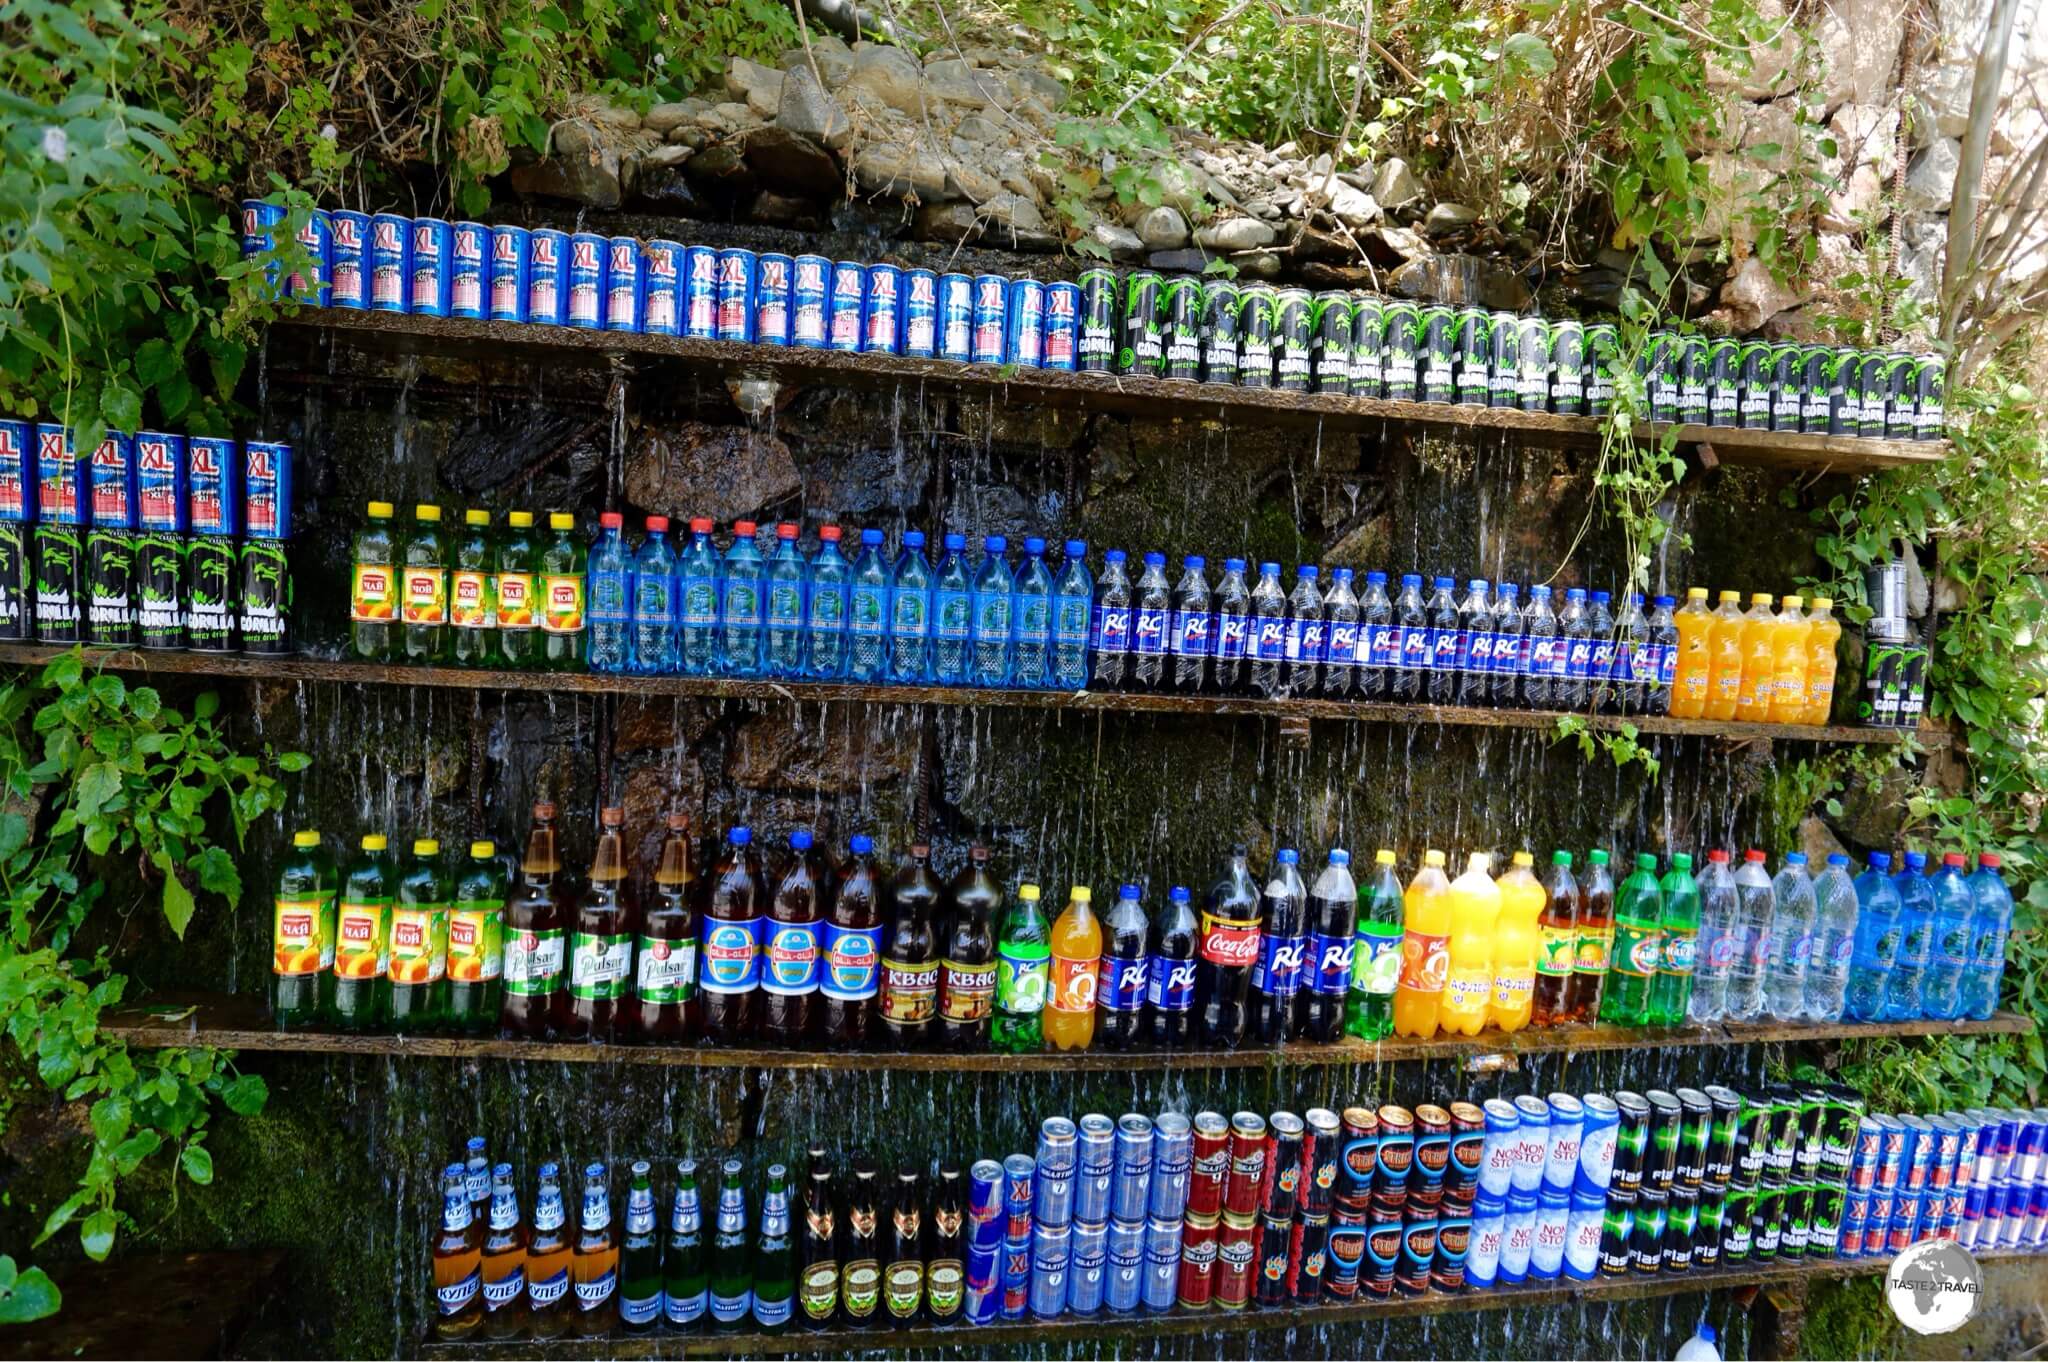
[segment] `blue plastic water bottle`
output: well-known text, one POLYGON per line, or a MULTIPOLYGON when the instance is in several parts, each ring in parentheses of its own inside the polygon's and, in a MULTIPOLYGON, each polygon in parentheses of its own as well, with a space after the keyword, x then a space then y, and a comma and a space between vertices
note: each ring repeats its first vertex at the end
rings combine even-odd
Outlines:
POLYGON ((1089 673, 1089 650, 1094 584, 1085 563, 1087 548, 1083 540, 1068 540, 1064 545, 1065 564, 1055 588, 1053 603, 1051 684, 1059 689, 1078 690, 1085 688, 1089 673))
POLYGON ((1899 948, 1901 903, 1890 873, 1890 855, 1881 852, 1870 855, 1867 869, 1853 881, 1858 902, 1858 922, 1846 1009, 1849 1019, 1860 1022, 1873 1022, 1883 1019, 1888 986, 1899 948))
POLYGON ((2012 895, 2000 872, 2002 857, 1988 852, 1980 855, 1978 868, 1969 878, 1975 904, 1972 925, 1972 958, 1963 986, 1964 1014, 1977 1020, 1988 1019, 1997 1008, 2005 960, 2006 943, 2014 908, 2012 895))
POLYGON ((861 552, 853 568, 849 612, 849 680, 875 684, 886 679, 889 608, 890 571, 882 556, 883 531, 871 528, 861 530, 861 552))
POLYGON ((1053 582, 1044 560, 1045 540, 1032 535, 1025 540, 1025 557, 1015 580, 1014 635, 1015 643, 1013 681, 1020 688, 1041 689, 1050 687, 1050 646, 1053 582))
POLYGON ((964 559, 965 536, 948 532, 943 538, 944 554, 937 571, 932 614, 933 628, 933 654, 932 679, 935 684, 956 686, 968 683, 973 611, 972 584, 964 559))
POLYGON ((762 675, 762 644, 764 564, 755 544, 756 523, 742 520, 734 525, 734 539, 723 559, 721 575, 719 646, 720 670, 726 677, 751 678, 762 675))
POLYGON ((809 567, 797 543, 800 528, 796 523, 786 522, 778 524, 776 548, 766 567, 765 615, 765 675, 779 679, 797 679, 803 675, 806 625, 806 589, 809 567))
POLYGON ((689 521, 691 538, 678 563, 679 654, 683 674, 695 677, 708 677, 718 674, 718 636, 720 593, 720 558, 711 538, 713 521, 699 517, 689 521))
POLYGON ((677 618, 677 557, 667 535, 669 520, 664 516, 649 516, 646 521, 646 537, 633 562, 630 634, 632 671, 642 674, 668 674, 678 670, 676 630, 677 618))
POLYGON ((841 529, 836 524, 820 527, 820 548, 811 565, 807 611, 805 676, 820 681, 838 680, 845 672, 847 659, 846 636, 851 568, 840 552, 841 529))
POLYGON ((1971 960, 1974 894, 1963 872, 1964 858, 1959 852, 1945 853, 1942 866, 1930 880, 1935 909, 1933 933, 1929 944, 1928 963, 1922 986, 1923 1014, 1934 1020, 1953 1020, 1963 1013, 1962 982, 1971 960))
POLYGON ((925 684, 931 680, 933 572, 925 554, 925 535, 919 531, 906 531, 902 537, 902 551, 894 568, 890 600, 889 633, 889 680, 901 684, 925 684))
POLYGON ((593 672, 624 673, 630 664, 628 637, 632 580, 631 561, 622 539, 623 516, 617 512, 605 512, 600 516, 600 534, 589 555, 587 572, 589 613, 588 664, 593 672))
POLYGON ((1014 651, 1015 581, 1006 559, 1007 541, 1003 535, 985 536, 983 561, 975 575, 972 591, 972 684, 990 689, 1010 686, 1014 651))
POLYGON ((1917 1020, 1923 1015, 1922 989, 1934 924, 1933 889, 1924 874, 1925 854, 1913 850, 1905 854, 1905 865, 1893 879, 1900 898, 1900 944, 1886 996, 1885 1018, 1892 1021, 1917 1020))

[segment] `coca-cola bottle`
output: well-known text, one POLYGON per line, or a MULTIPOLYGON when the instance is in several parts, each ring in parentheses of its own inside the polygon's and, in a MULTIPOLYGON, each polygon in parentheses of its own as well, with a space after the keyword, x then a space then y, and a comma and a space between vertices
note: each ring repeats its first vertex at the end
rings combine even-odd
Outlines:
POLYGON ((1233 846, 1225 873, 1208 891, 1200 924, 1200 939, 1196 967, 1196 1004, 1200 1014, 1202 1044, 1234 1050, 1243 1038, 1251 973, 1260 953, 1260 903, 1258 887, 1248 869, 1248 850, 1243 845, 1233 846))
POLYGON ((1262 1044, 1276 1044, 1296 1038, 1299 1033, 1297 1001, 1302 982, 1308 931, 1306 890, 1298 870, 1299 852, 1284 848, 1278 851, 1261 895, 1260 953, 1251 978, 1247 1028, 1251 1039, 1262 1044))
POLYGON ((708 882, 704 919, 702 976, 704 1039, 707 1044, 729 1043, 749 1038, 755 1033, 763 916, 769 894, 749 827, 739 826, 730 829, 708 882))
POLYGON ((1200 927, 1191 905, 1191 896, 1187 887, 1176 885, 1170 888, 1167 908, 1154 923, 1150 941, 1146 998, 1148 1039, 1161 1049, 1185 1047, 1190 1038, 1195 995, 1196 956, 1200 927))
POLYGON ((821 969, 819 934, 823 903, 831 883, 831 870, 815 847, 812 832, 800 828, 789 835, 790 860, 777 879, 767 916, 761 980, 762 1006, 761 1030, 766 1039, 785 1044, 800 1043, 812 1034, 821 969))
POLYGON ((940 946, 941 973, 937 1023, 937 1047, 953 1051, 980 1051, 987 1048, 997 969, 993 923, 1002 901, 1002 890, 987 869, 991 854, 985 846, 971 847, 969 864, 947 887, 951 905, 940 946))
POLYGON ((849 856, 840 867, 837 888, 824 918, 822 934, 823 971, 820 990, 821 1036, 828 1049, 860 1049, 869 1044, 880 985, 881 931, 878 869, 874 863, 872 838, 858 834, 850 839, 849 856))
POLYGON ((1148 977, 1147 957, 1149 924, 1141 903, 1140 886, 1126 883, 1120 887, 1118 899, 1101 925, 1103 942, 1098 982, 1095 1044, 1106 1049, 1119 1050, 1132 1048, 1142 1037, 1148 977))
POLYGON ((879 1015, 883 1042, 896 1049, 921 1049, 928 1044, 936 1011, 940 967, 936 950, 935 925, 943 888, 929 869, 930 845, 919 843, 910 848, 910 857, 890 880, 887 889, 887 948, 883 959, 879 1015))

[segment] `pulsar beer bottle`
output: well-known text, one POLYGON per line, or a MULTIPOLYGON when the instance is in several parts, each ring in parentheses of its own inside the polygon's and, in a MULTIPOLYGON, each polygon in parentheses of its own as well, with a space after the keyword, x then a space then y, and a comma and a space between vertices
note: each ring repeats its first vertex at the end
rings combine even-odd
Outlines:
POLYGON ((623 1020, 631 978, 635 907, 626 876, 622 844, 623 809, 611 806, 600 811, 601 831, 588 885, 577 907, 569 947, 569 995, 565 1036, 601 1044, 616 1041, 623 1020))
POLYGON ((694 909, 690 900, 694 878, 691 866, 688 816, 674 812, 667 817, 667 830, 656 869, 651 899, 645 905, 635 949, 635 984, 627 1004, 631 1036, 644 1044, 679 1044, 693 1036, 700 1020, 701 1005, 696 990, 697 939, 694 909))
POLYGON ((514 1039, 551 1039, 560 1031, 565 1010, 566 916, 574 900, 561 881, 562 866, 556 849, 554 804, 544 801, 533 806, 533 823, 520 871, 520 880, 506 905, 501 1033, 514 1039))

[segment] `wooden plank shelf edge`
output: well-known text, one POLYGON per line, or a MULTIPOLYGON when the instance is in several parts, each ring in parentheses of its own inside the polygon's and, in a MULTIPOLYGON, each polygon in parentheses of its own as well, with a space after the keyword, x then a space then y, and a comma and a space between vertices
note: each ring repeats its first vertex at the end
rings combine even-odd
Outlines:
MULTIPOLYGON (((767 702, 847 702, 913 706, 994 707, 1098 713, 1142 713, 1517 729, 1556 734, 1560 712, 1311 699, 1268 699, 1240 696, 1080 691, 1049 691, 930 686, 884 686, 568 672, 535 672, 378 664, 302 656, 252 656, 174 651, 136 651, 87 647, 89 664, 127 673, 206 676, 261 681, 317 681, 462 690, 747 700, 767 702)), ((1592 730, 1615 731, 1628 724, 1641 734, 1692 736, 1739 742, 1765 740, 1894 745, 1915 737, 1924 747, 1938 745, 1940 733, 1847 725, 1783 725, 1604 714, 1577 714, 1592 730)), ((0 642, 0 664, 40 665, 68 650, 69 645, 0 642)))
POLYGON ((1462 1060, 1477 1067, 1507 1067, 1525 1055, 1556 1053, 1937 1035, 2023 1034, 2034 1030, 2028 1018, 2003 1011, 1984 1021, 1803 1025, 1769 1023, 1650 1028, 1591 1025, 1420 1040, 1390 1039, 1376 1044, 1347 1038, 1332 1044, 1296 1044, 1277 1049, 1088 1051, 1029 1055, 974 1053, 796 1050, 753 1045, 650 1047, 511 1040, 491 1036, 386 1034, 273 1028, 258 997, 173 996, 123 1009, 102 1022, 101 1030, 144 1049, 208 1046, 254 1052, 509 1060, 704 1069, 847 1070, 1030 1073, 1118 1070, 1166 1065, 1186 1069, 1314 1067, 1427 1060, 1462 1060))

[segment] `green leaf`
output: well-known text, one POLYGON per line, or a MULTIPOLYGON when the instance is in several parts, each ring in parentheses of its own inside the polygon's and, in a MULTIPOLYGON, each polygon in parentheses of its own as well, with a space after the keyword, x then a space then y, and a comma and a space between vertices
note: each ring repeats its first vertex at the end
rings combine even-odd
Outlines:
POLYGON ((89 1193, 81 1188, 51 1212, 47 1218, 35 1242, 41 1244, 72 1221, 77 1211, 88 1201, 89 1193))
POLYGON ((138 381, 147 387, 154 387, 179 368, 178 356, 168 341, 154 337, 138 348, 134 358, 134 367, 138 381))
POLYGON ((1546 76, 1556 68, 1556 58, 1547 42, 1535 33, 1521 32, 1510 36, 1503 45, 1502 54, 1509 66, 1526 76, 1546 76))
POLYGON ((266 1082, 261 1076, 247 1073, 238 1075, 221 1090, 221 1097, 225 1105, 235 1114, 247 1117, 257 1115, 266 1104, 268 1095, 266 1082))
POLYGON ((0 1325, 25 1324, 57 1314, 62 1304, 61 1292, 41 1268, 32 1265, 18 1272, 12 1257, 0 1256, 0 1325))
POLYGON ((165 873, 162 903, 165 916, 174 933, 182 940, 196 907, 192 894, 180 881, 167 856, 160 853, 155 860, 165 873))
POLYGON ((288 773, 296 773, 307 769, 311 764, 311 757, 302 752, 290 751, 279 755, 276 762, 281 770, 288 773))
POLYGON ((89 1216, 80 1228, 80 1242, 87 1256, 95 1261, 105 1261, 113 1246, 117 1225, 115 1214, 110 1208, 102 1207, 89 1216))
POLYGON ((74 790, 73 807, 80 818, 91 818, 121 792, 123 780, 119 767, 112 762, 102 761, 89 766, 79 780, 74 790))
POLYGON ((101 410, 110 428, 131 433, 141 427, 141 396, 134 388, 119 378, 109 378, 101 396, 101 410))
POLYGON ((210 1153, 202 1146, 195 1144, 187 1144, 182 1151, 180 1162, 187 1177, 196 1185, 209 1185, 213 1177, 213 1165, 210 1153))

